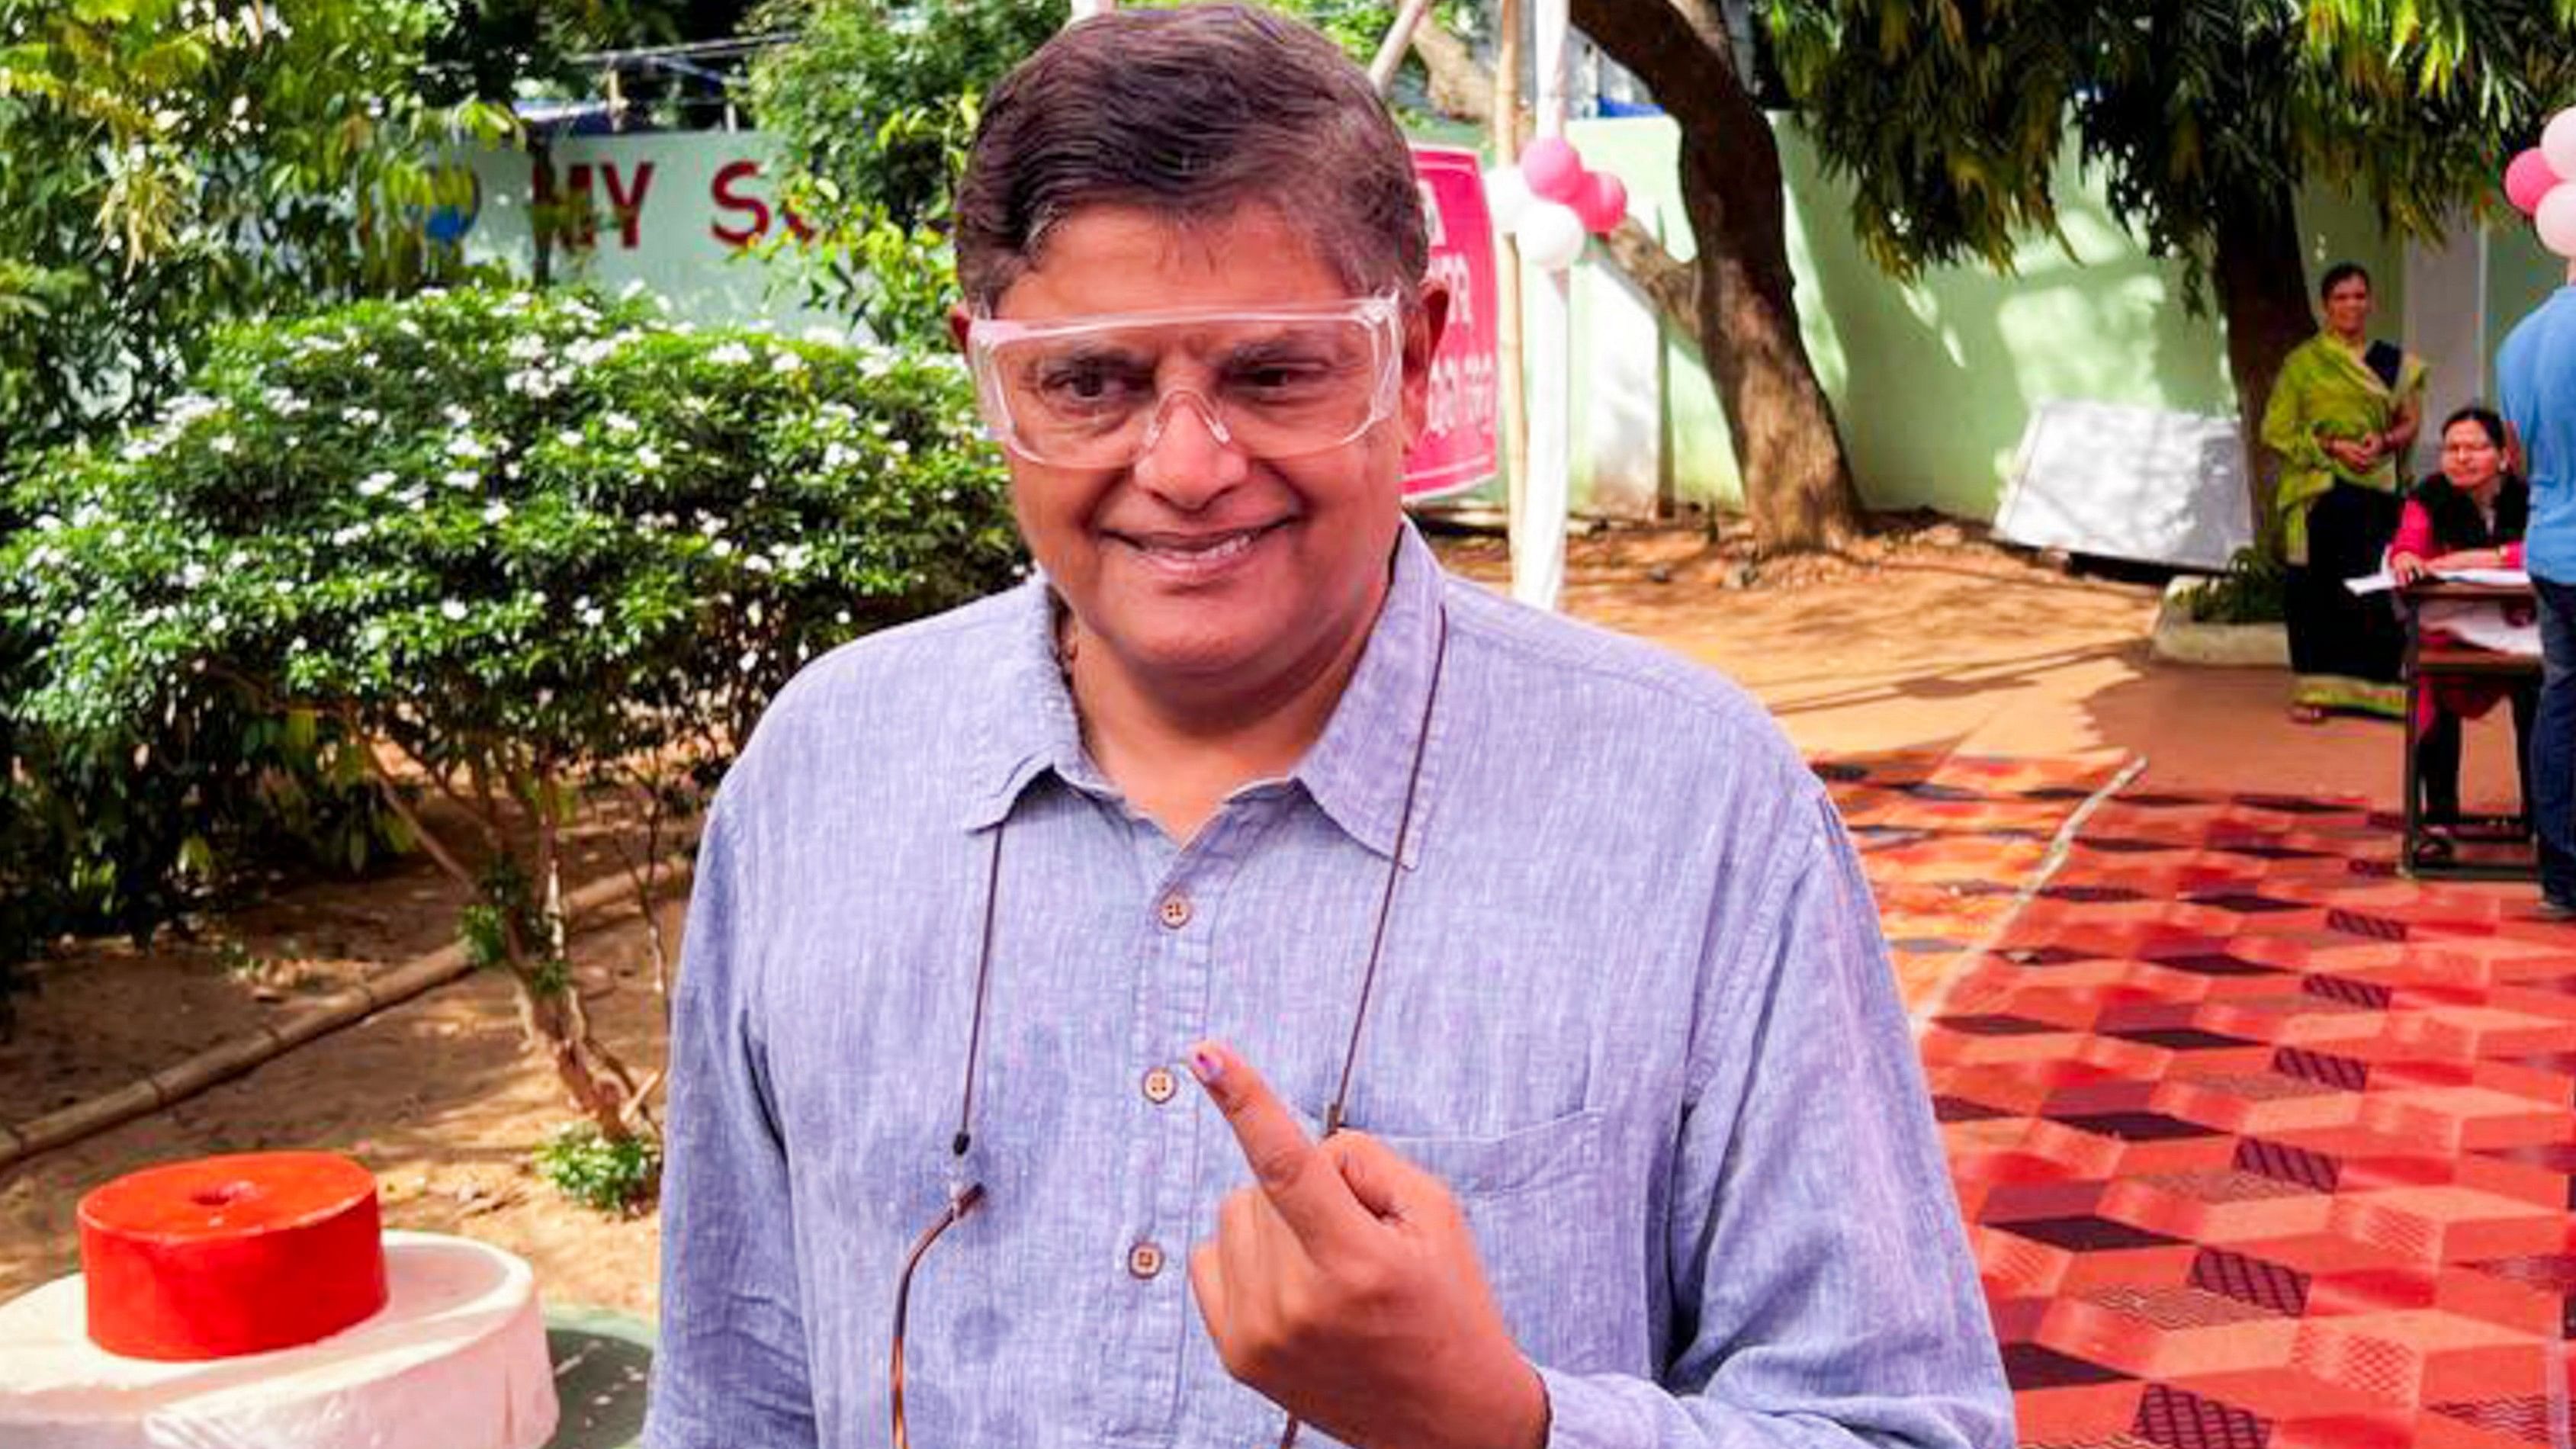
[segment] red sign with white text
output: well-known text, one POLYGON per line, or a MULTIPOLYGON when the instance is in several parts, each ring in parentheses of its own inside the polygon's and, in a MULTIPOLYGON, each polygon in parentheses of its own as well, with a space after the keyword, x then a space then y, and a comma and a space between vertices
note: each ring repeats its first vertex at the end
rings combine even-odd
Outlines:
POLYGON ((1428 279, 1446 285, 1449 296, 1446 328, 1432 363, 1427 428, 1406 456, 1403 493, 1409 501, 1434 498, 1474 488, 1494 475, 1497 465, 1497 261, 1478 155, 1462 149, 1416 146, 1412 150, 1430 233, 1428 279))

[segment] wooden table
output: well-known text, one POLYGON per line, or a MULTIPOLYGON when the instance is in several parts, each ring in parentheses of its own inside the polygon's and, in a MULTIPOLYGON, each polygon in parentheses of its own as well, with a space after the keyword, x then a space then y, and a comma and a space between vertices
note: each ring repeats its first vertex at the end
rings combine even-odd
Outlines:
POLYGON ((2426 692, 2445 682, 2510 682, 2540 678, 2541 659, 2462 646, 2426 645, 2420 623, 2422 604, 2438 601, 2532 603, 2535 595, 2528 586, 2427 578, 2401 590, 2407 627, 2405 674, 2407 689, 2400 871, 2413 878, 2537 880, 2537 858, 2528 833, 2529 800, 2519 816, 2463 817, 2453 835, 2458 842, 2509 843, 2519 848, 2508 858, 2420 860, 2417 855, 2426 838, 2420 795, 2418 752, 2422 730, 2420 704, 2426 692))

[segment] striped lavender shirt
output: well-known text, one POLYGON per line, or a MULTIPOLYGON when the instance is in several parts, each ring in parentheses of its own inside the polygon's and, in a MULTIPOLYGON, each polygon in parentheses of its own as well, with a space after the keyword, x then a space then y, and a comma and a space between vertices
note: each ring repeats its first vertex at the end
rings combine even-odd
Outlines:
POLYGON ((2007 1445, 2012 1412, 1867 888, 1826 796, 1761 710, 1719 677, 1631 641, 1520 608, 1446 575, 1408 526, 1382 617, 1326 731, 1292 777, 1246 786, 1184 847, 1132 811, 1086 756, 1055 658, 1044 582, 848 646, 807 669, 779 699, 722 789, 700 860, 674 1031, 661 1340, 647 1441, 658 1449, 885 1446, 890 1306, 904 1250, 945 1204, 992 830, 1009 820, 971 1169, 991 1196, 927 1257, 913 1293, 906 1406, 918 1449, 1268 1445, 1281 1415, 1222 1371, 1189 1300, 1185 1255, 1246 1171, 1221 1120, 1177 1068, 1186 1043, 1223 1036, 1309 1115, 1321 1113, 1338 1073, 1444 608, 1450 636, 1413 832, 1352 1096, 1351 1120, 1443 1178, 1462 1199, 1506 1320, 1546 1382, 1556 1445, 2007 1445))

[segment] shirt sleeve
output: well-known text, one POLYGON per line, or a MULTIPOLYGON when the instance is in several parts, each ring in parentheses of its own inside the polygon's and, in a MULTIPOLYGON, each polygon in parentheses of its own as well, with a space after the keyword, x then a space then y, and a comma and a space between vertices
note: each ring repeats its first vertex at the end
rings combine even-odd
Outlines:
POLYGON ((2405 500, 2398 529, 2386 552, 2387 559, 2410 555, 2422 561, 2437 556, 2440 550, 2429 514, 2419 499, 2410 497, 2405 500))
POLYGON ((1731 964, 1751 979, 1704 1041, 1706 1087, 1689 1102, 1678 1142, 1669 1266, 1679 1339, 1659 1380, 1540 1371, 1551 1403, 1550 1449, 1696 1449, 1700 1446, 1909 1446, 1913 1449, 2009 1449, 2013 1409, 1870 893, 1831 804, 1818 792, 1800 836, 1795 810, 1755 921, 1733 933, 1755 936, 1751 957, 1731 964))
POLYGON ((766 1094, 766 1066, 746 998, 746 920, 738 857, 721 797, 701 841, 672 1019, 663 1185, 660 1323, 644 1442, 651 1449, 814 1449, 818 1443, 794 1250, 795 1234, 784 1147, 766 1094))
POLYGON ((2331 470, 2331 462, 2308 424, 2303 403, 2302 379, 2296 366, 2285 366, 2269 395, 2260 430, 2261 439, 2291 467, 2311 471, 2331 470))

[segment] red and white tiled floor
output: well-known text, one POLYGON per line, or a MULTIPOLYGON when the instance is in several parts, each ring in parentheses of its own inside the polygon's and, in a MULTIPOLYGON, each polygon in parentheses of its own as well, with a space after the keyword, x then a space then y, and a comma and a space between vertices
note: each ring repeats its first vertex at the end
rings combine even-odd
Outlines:
POLYGON ((2093 766, 1897 759, 1825 762, 1880 891, 1897 954, 1909 1001, 1940 1001, 1921 1043, 1931 1089, 2018 1399, 2021 1441, 2035 1449, 2518 1449, 2576 1445, 2570 1354, 2576 1335, 2576 927, 2535 919, 2530 887, 2416 884, 2394 874, 2394 823, 2351 801, 2121 792, 2084 820, 2061 867, 2006 920, 2059 828, 2109 775, 2093 766), (1957 812, 1955 843, 1924 805, 1957 812))

